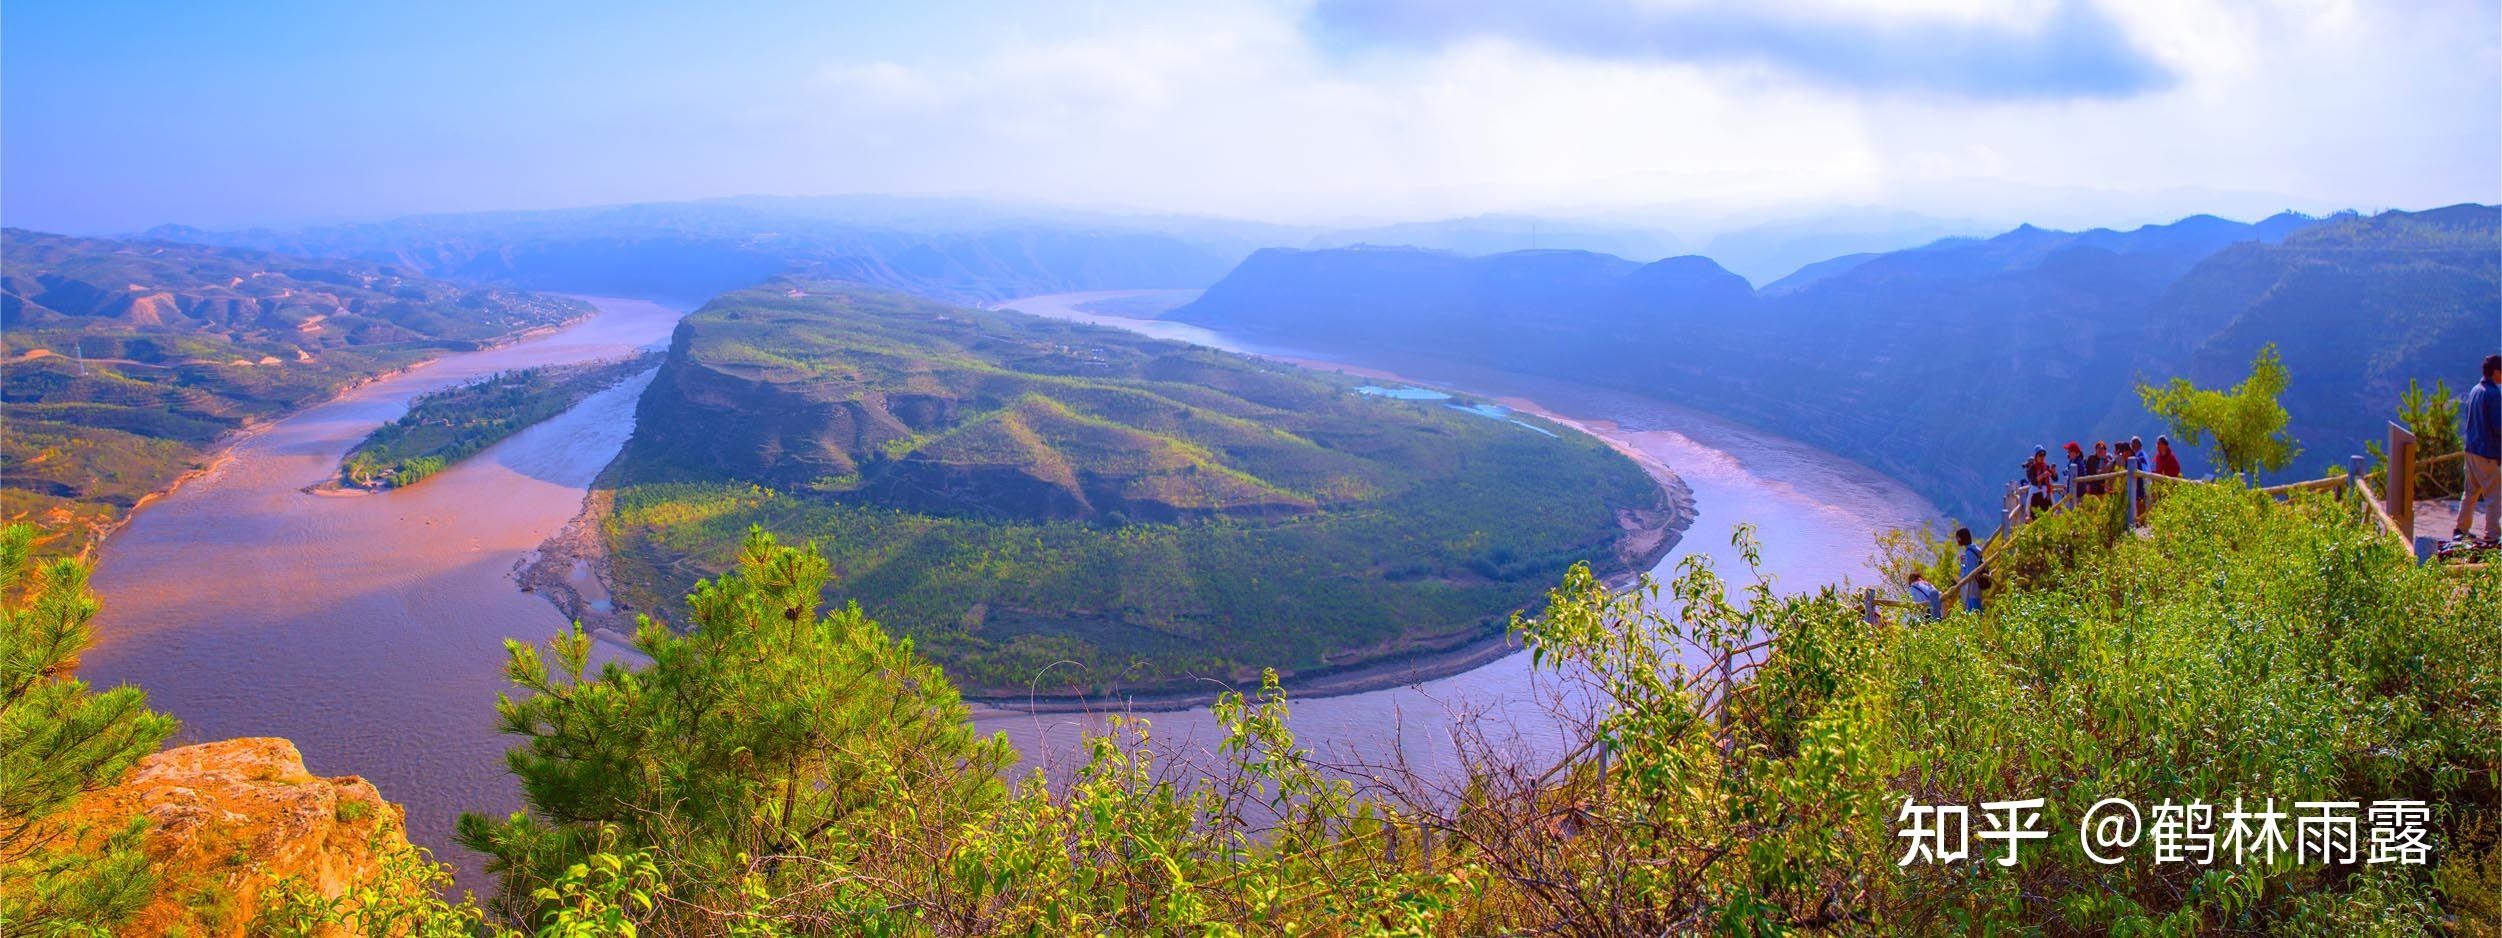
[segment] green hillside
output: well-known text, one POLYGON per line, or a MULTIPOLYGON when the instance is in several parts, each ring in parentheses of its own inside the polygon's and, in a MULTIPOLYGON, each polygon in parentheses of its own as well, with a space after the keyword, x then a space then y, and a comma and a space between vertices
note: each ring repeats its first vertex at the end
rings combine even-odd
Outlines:
MULTIPOLYGON (((2461 393, 2477 380, 2476 365, 2483 355, 2502 349, 2502 211, 2473 205, 2343 220, 2294 233, 2277 245, 2243 244, 2219 252, 2168 291, 2152 318, 2175 329, 2198 334, 2185 369, 2193 381, 2219 385, 2239 376, 2261 346, 2274 342, 2293 376, 2286 395, 2295 439, 2313 442, 2313 458, 2298 463, 2305 468, 2344 457, 2362 440, 2378 439, 2379 423, 2414 379, 2429 389, 2440 379, 2461 393)), ((2144 369, 2159 374, 2167 364, 2155 361, 2144 369)))
POLYGON ((461 287, 361 261, 319 260, 183 244, 79 238, 10 229, 0 234, 0 358, 7 362, 4 394, 8 431, 0 442, 0 518, 37 520, 69 536, 55 546, 73 549, 204 458, 207 445, 227 430, 329 397, 350 383, 450 351, 472 349, 591 312, 577 301, 500 289, 461 287))
POLYGON ((1664 549, 1670 506, 1640 469, 1595 441, 1462 411, 1447 401, 1395 401, 1364 394, 1349 380, 1125 333, 840 286, 775 287, 724 295, 687 319, 641 408, 636 432, 609 478, 618 488, 607 527, 622 598, 648 610, 730 564, 749 525, 819 544, 838 571, 834 595, 861 601, 978 691, 1023 691, 1055 661, 1046 689, 1159 686, 1193 673, 1243 679, 1267 664, 1308 672, 1484 639, 1573 561, 1626 572, 1664 549))

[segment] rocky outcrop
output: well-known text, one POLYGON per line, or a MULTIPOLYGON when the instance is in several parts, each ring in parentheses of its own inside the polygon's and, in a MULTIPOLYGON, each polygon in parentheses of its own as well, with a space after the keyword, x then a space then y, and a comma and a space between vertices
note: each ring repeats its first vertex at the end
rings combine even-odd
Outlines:
POLYGON ((127 781, 87 795, 74 810, 76 821, 92 822, 91 829, 116 829, 133 816, 148 820, 145 848, 159 877, 151 902, 121 933, 128 935, 243 935, 281 882, 293 879, 331 898, 377 875, 384 852, 406 848, 402 808, 384 800, 374 785, 356 776, 324 778, 311 775, 294 743, 281 738, 241 738, 166 750, 143 759, 127 781))

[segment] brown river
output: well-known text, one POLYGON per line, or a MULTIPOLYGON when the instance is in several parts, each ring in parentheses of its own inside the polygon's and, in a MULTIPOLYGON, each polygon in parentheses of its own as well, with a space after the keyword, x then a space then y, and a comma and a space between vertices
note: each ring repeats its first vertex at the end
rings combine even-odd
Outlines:
MULTIPOLYGON (((403 413, 411 397, 504 369, 612 357, 665 341, 682 310, 644 301, 591 298, 602 313, 566 329, 502 348, 453 356, 359 388, 245 437, 206 472, 142 509, 104 547, 94 581, 105 607, 80 675, 101 684, 135 683, 185 724, 179 742, 278 735, 295 740, 315 773, 364 775, 407 809, 411 838, 459 867, 464 888, 486 887, 474 858, 450 843, 460 811, 510 812, 519 806, 492 713, 506 638, 541 641, 565 624, 553 605, 518 588, 513 572, 579 511, 588 484, 623 445, 646 374, 600 394, 408 490, 349 496, 308 493, 370 429, 403 413)), ((1875 533, 1935 517, 1935 508, 1896 482, 1833 455, 1657 400, 1488 369, 1392 355, 1350 356, 1250 342, 1185 325, 1099 316, 1077 308, 1091 300, 1148 295, 1134 292, 1041 296, 1002 305, 1038 315, 1086 320, 1259 355, 1344 363, 1420 385, 1503 399, 1568 419, 1676 472, 1693 491, 1699 517, 1659 570, 1665 577, 1690 553, 1736 568, 1728 533, 1741 521, 1757 525, 1766 568, 1786 590, 1864 579, 1875 533)), ((1429 774, 1452 763, 1454 730, 1468 730, 1528 754, 1553 751, 1561 732, 1549 707, 1553 692, 1518 653, 1457 674, 1384 690, 1297 701, 1291 725, 1306 744, 1340 763, 1404 762, 1429 774)), ((982 711, 979 726, 1008 733, 1031 761, 1062 767, 1091 717, 982 711)), ((1151 714, 1161 751, 1189 753, 1214 738, 1204 710, 1151 714)))

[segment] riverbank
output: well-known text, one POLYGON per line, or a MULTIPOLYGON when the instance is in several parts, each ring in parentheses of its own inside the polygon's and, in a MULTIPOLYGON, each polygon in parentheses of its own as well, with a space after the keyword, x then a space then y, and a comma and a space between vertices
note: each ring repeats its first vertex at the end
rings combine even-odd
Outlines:
MULTIPOLYGON (((406 376, 446 358, 503 349, 576 326, 598 315, 596 307, 590 311, 556 323, 518 331, 466 349, 445 349, 443 353, 346 381, 319 399, 299 403, 280 412, 247 418, 233 427, 221 432, 199 447, 202 461, 135 499, 128 508, 111 517, 86 524, 86 538, 75 553, 89 561, 100 555, 109 540, 128 526, 140 512, 197 480, 217 473, 231 461, 236 450, 280 422, 306 412, 338 403, 372 385, 406 376)), ((87 359, 91 363, 145 364, 111 359, 87 359)), ((38 357, 32 352, 19 360, 38 357)))
POLYGON ((613 506, 613 491, 594 487, 584 496, 581 509, 556 533, 522 558, 513 575, 522 590, 543 597, 568 619, 590 630, 630 644, 638 611, 615 602, 612 575, 603 530, 604 519, 613 506))

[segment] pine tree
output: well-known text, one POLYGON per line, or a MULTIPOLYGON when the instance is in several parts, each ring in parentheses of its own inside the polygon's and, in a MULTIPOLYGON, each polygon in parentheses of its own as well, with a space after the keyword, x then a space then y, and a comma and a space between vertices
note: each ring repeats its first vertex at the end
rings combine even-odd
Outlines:
POLYGON ((509 641, 507 675, 524 694, 499 700, 502 728, 524 741, 507 755, 510 769, 522 781, 529 812, 498 820, 471 813, 460 822, 460 841, 490 856, 490 868, 504 876, 504 911, 528 921, 540 919, 538 891, 597 854, 647 851, 657 859, 665 889, 696 904, 743 885, 766 886, 901 852, 943 857, 947 840, 1006 794, 998 776, 1013 756, 1005 737, 976 738, 959 695, 940 672, 852 606, 827 615, 818 611, 828 566, 815 548, 787 549, 759 529, 751 530, 737 569, 688 596, 693 626, 681 635, 649 616, 640 619, 634 643, 649 663, 588 668, 592 640, 578 624, 557 636, 546 650, 509 641))
POLYGON ((72 676, 78 655, 91 641, 90 624, 99 606, 87 587, 87 569, 77 559, 60 559, 37 568, 31 555, 37 532, 26 524, 0 527, 0 934, 41 933, 57 925, 116 923, 146 900, 153 881, 138 843, 145 822, 138 819, 111 829, 95 829, 65 820, 62 813, 83 793, 118 782, 141 758, 153 752, 176 730, 176 720, 148 709, 143 691, 125 686, 97 693, 72 676))

